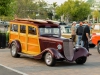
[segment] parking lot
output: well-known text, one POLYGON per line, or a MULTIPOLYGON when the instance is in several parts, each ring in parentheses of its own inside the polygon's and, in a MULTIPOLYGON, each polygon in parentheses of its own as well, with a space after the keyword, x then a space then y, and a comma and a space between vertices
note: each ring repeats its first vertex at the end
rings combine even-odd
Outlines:
MULTIPOLYGON (((96 49, 96 46, 95 48, 91 48, 90 50, 90 54, 91 52, 92 56, 88 57, 87 62, 83 65, 77 65, 74 61, 73 63, 63 62, 57 62, 56 66, 52 67, 46 66, 45 62, 42 60, 35 60, 35 59, 23 56, 20 57, 22 58, 13 58, 10 53, 10 50, 6 48, 7 49, 0 49, 0 65, 2 65, 10 70, 10 71, 15 72, 16 72, 16 75, 85 75, 89 74, 87 75, 100 75, 100 53, 99 55, 96 49)), ((7 72, 10 73, 9 71, 5 72, 5 70, 1 71, 3 72, 0 71, 0 75, 4 73, 7 73, 7 72)), ((8 74, 3 74, 6 75, 12 75, 8 74)), ((12 74, 13 75, 15 75, 15 74, 12 73, 12 74)))

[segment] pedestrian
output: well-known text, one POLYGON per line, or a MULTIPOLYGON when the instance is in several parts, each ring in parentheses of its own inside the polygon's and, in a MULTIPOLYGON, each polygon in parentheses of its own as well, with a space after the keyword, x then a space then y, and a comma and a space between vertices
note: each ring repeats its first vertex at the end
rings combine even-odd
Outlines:
POLYGON ((77 40, 77 46, 81 45, 82 47, 83 45, 82 37, 83 29, 84 29, 82 25, 83 25, 83 22, 81 22, 80 21, 79 26, 76 30, 77 40))
POLYGON ((83 47, 85 47, 89 52, 89 43, 88 43, 90 40, 90 28, 91 24, 89 23, 88 22, 83 31, 82 37, 83 43, 83 47))
POLYGON ((71 29, 71 36, 74 46, 76 42, 76 29, 75 25, 76 27, 76 23, 75 20, 72 24, 71 29))

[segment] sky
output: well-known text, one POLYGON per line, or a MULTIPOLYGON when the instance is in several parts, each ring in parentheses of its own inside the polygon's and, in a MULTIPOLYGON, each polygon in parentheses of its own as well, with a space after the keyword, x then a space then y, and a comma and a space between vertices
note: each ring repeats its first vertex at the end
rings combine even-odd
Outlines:
MULTIPOLYGON (((50 4, 54 3, 52 2, 57 2, 58 5, 60 5, 66 1, 68 0, 44 0, 50 4)), ((87 0, 83 0, 85 1, 87 0)))

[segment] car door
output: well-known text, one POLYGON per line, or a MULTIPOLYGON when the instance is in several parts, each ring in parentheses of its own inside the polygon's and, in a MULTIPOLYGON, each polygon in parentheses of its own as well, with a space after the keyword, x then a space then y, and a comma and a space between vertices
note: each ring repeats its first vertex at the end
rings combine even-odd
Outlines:
POLYGON ((28 33, 27 42, 27 46, 28 54, 37 55, 40 53, 40 48, 38 34, 38 28, 33 26, 28 26, 28 33))
POLYGON ((21 23, 20 28, 19 39, 21 44, 22 50, 23 53, 27 53, 27 43, 26 45, 27 40, 26 27, 26 25, 22 25, 21 23))

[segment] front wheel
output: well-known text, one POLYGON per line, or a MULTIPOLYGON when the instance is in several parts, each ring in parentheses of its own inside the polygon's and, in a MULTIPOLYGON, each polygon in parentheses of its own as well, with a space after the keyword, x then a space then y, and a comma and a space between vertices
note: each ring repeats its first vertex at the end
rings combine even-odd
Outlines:
POLYGON ((86 62, 87 58, 88 57, 80 57, 75 60, 77 64, 84 64, 86 62))
POLYGON ((56 64, 56 60, 52 55, 50 52, 47 52, 45 55, 45 61, 46 65, 50 66, 54 66, 56 64))
POLYGON ((10 50, 12 57, 17 57, 15 58, 19 57, 20 57, 20 56, 17 51, 17 47, 15 43, 12 43, 11 46, 11 52, 10 50))
POLYGON ((100 54, 100 41, 97 45, 97 49, 99 54, 100 54))

